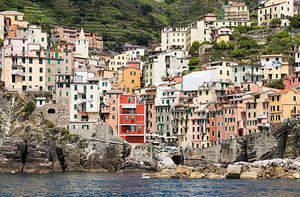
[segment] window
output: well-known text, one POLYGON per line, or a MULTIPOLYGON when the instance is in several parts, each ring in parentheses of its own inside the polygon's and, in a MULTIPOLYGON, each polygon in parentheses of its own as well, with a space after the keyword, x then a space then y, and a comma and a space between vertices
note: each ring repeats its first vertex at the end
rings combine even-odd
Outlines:
POLYGON ((32 81, 32 76, 29 76, 29 81, 32 81))
POLYGON ((74 90, 77 91, 78 90, 78 86, 76 85, 74 85, 74 90))
POLYGON ((129 103, 132 102, 132 99, 129 95, 128 100, 129 103))
POLYGON ((41 82, 43 81, 43 77, 41 75, 39 78, 40 83, 41 82))
POLYGON ((43 64, 43 59, 40 58, 39 60, 39 64, 43 64))
POLYGON ((41 73, 43 73, 43 68, 41 66, 39 69, 40 74, 41 73))
POLYGON ((60 64, 60 60, 57 60, 57 64, 60 64))
POLYGON ((293 101, 297 101, 296 96, 293 96, 293 101))
POLYGON ((66 63, 68 63, 68 59, 66 59, 66 63))
POLYGON ((112 111, 115 111, 115 107, 112 107, 112 111))
POLYGON ((45 40, 43 36, 41 39, 42 42, 45 42, 43 41, 45 40))
POLYGON ((74 100, 76 101, 78 99, 78 95, 74 95, 74 100))
POLYGON ((113 121, 115 118, 115 116, 113 114, 112 117, 113 121))
POLYGON ((51 82, 51 77, 48 77, 48 82, 51 82))
POLYGON ((138 126, 138 132, 141 132, 142 130, 142 126, 138 126))
POLYGON ((90 104, 90 108, 93 108, 93 104, 90 104))
POLYGON ((77 119, 77 114, 74 114, 74 119, 77 119))
POLYGON ((32 73, 32 67, 29 67, 29 72, 32 73))
POLYGON ((134 83, 134 80, 130 81, 133 83, 134 83))
POLYGON ((33 64, 33 58, 29 58, 29 64, 33 64))
POLYGON ((90 86, 91 91, 93 88, 93 86, 90 86))
POLYGON ((24 58, 22 58, 22 63, 26 63, 26 59, 24 58))
POLYGON ((128 121, 129 119, 129 117, 127 116, 125 116, 125 121, 128 121))
POLYGON ((46 69, 48 70, 48 73, 51 73, 51 68, 46 69))
POLYGON ((77 109, 77 104, 74 104, 74 109, 77 109))
POLYGON ((22 76, 22 81, 25 81, 26 80, 25 76, 22 76))
POLYGON ((69 68, 68 70, 68 66, 66 66, 65 70, 68 72, 69 68))

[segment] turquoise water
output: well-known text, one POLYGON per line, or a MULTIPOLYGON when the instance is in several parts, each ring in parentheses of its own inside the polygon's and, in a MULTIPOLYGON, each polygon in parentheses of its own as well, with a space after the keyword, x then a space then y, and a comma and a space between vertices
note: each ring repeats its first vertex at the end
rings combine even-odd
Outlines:
POLYGON ((59 174, 39 175, 9 174, 0 174, 0 196, 234 196, 273 196, 300 196, 300 181, 290 180, 255 180, 251 181, 233 180, 170 180, 140 179, 140 173, 104 173, 100 174, 92 173, 57 173, 59 174))

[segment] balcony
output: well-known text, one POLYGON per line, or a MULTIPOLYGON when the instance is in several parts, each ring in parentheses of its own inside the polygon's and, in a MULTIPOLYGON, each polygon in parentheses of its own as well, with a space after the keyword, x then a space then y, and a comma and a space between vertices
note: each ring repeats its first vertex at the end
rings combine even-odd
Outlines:
POLYGON ((144 120, 144 115, 121 115, 120 118, 119 122, 121 123, 119 124, 129 125, 140 124, 144 124, 145 118, 144 120))
POLYGON ((268 118, 267 114, 259 114, 257 117, 257 119, 268 119, 268 118))
POLYGON ((143 135, 144 133, 144 126, 121 126, 119 133, 120 131, 120 135, 143 135))
POLYGON ((25 73, 21 70, 12 70, 12 75, 15 75, 24 76, 25 73))

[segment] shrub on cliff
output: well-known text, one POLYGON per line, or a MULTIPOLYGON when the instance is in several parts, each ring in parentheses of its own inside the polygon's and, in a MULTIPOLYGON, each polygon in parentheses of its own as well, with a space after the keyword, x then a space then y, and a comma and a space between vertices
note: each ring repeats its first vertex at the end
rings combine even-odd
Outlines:
POLYGON ((35 104, 33 102, 30 102, 26 103, 21 111, 21 112, 20 116, 27 119, 32 114, 35 109, 35 104))

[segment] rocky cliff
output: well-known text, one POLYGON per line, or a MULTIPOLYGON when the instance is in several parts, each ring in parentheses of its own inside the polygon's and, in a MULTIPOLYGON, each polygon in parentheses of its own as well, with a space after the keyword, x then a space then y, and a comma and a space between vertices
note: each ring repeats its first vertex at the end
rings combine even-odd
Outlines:
POLYGON ((109 129, 96 129, 91 137, 85 138, 77 135, 71 134, 65 129, 55 127, 53 123, 49 121, 40 111, 36 110, 33 102, 29 99, 16 93, 0 92, 0 172, 28 172, 41 173, 65 171, 114 171, 122 164, 130 153, 131 146, 116 137, 111 135, 109 129), (102 139, 103 133, 105 131, 106 140, 102 139))
POLYGON ((197 163, 197 159, 203 158, 207 159, 216 163, 232 163, 240 161, 251 162, 268 159, 281 158, 289 158, 294 159, 300 156, 300 132, 299 121, 297 122, 291 126, 278 125, 278 128, 274 131, 255 134, 245 136, 240 138, 236 138, 231 140, 224 141, 217 145, 209 148, 203 149, 198 149, 191 152, 187 154, 188 156, 186 163, 197 163))

